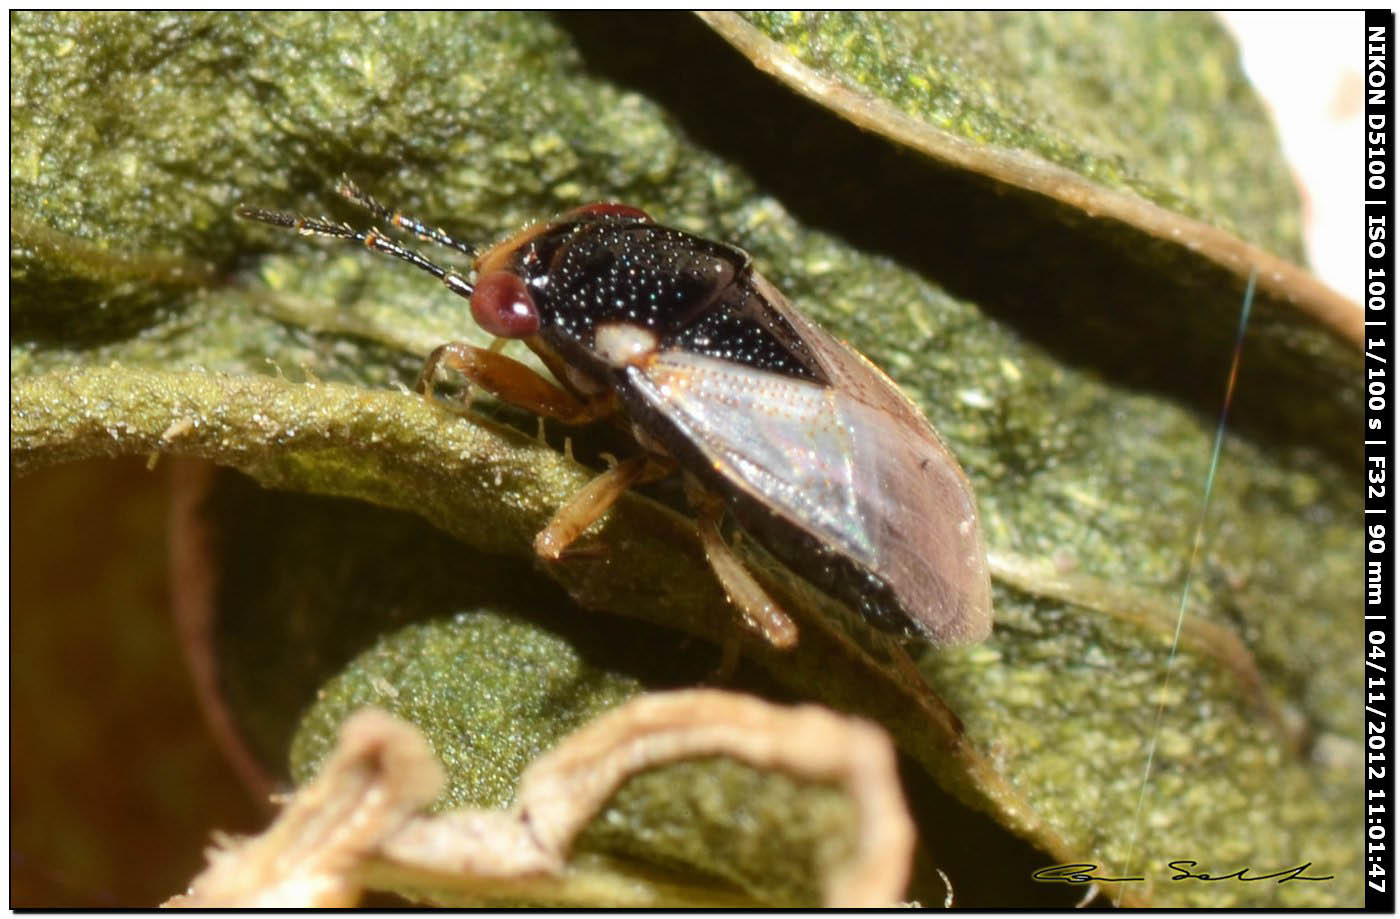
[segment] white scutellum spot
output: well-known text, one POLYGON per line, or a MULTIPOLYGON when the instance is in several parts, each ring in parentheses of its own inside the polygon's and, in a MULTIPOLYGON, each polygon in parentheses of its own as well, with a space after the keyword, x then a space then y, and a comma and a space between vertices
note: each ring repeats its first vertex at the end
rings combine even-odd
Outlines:
POLYGON ((628 323, 615 322, 602 324, 595 328, 593 350, 598 356, 614 367, 641 366, 657 351, 658 343, 656 335, 648 329, 628 323))

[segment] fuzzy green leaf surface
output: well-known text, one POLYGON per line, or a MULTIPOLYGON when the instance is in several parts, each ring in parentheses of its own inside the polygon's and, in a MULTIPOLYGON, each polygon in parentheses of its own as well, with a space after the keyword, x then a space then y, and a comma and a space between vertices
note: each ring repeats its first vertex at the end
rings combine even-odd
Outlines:
POLYGON ((1029 152, 1108 186, 1126 188, 1172 209, 1225 224, 1295 260, 1301 258, 1300 206, 1264 105, 1245 79, 1238 53, 1222 21, 1208 13, 1055 12, 989 11, 922 15, 915 13, 787 13, 754 11, 745 17, 805 62, 866 90, 919 119, 982 145, 1029 152))

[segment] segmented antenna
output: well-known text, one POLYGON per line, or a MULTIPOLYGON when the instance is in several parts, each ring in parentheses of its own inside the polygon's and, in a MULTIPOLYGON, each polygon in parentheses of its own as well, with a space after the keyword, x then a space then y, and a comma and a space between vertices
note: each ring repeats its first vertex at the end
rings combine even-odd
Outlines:
MULTIPOLYGON (((448 289, 462 297, 469 298, 475 288, 461 274, 449 268, 444 268, 415 250, 405 246, 374 228, 359 230, 347 223, 335 223, 325 218, 314 218, 290 212, 260 209, 239 205, 234 212, 238 217, 292 230, 303 236, 318 235, 360 243, 372 251, 399 259, 441 280, 448 289)), ((390 210, 362 191, 347 177, 342 176, 336 190, 348 200, 366 209, 383 222, 411 233, 424 240, 442 245, 473 256, 477 253, 474 248, 455 239, 445 232, 395 210, 390 210)))
POLYGON ((385 223, 412 233, 420 239, 454 249, 474 258, 478 253, 474 246, 461 242, 439 228, 429 226, 416 218, 386 207, 361 189, 346 175, 341 175, 336 191, 343 197, 368 211, 385 223))

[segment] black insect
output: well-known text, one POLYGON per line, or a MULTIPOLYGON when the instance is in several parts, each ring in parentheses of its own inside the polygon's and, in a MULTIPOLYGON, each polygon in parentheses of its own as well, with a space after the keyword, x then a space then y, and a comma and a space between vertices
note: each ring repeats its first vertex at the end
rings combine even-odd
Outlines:
POLYGON ((499 398, 567 423, 581 423, 621 413, 643 452, 603 473, 567 504, 536 538, 536 552, 554 560, 630 486, 682 471, 708 560, 747 623, 777 647, 795 645, 798 630, 732 552, 718 527, 727 509, 747 533, 798 574, 849 604, 882 629, 948 644, 985 639, 991 628, 990 581, 974 496, 964 473, 925 417, 874 364, 806 318, 755 270, 743 249, 656 224, 641 210, 620 204, 596 203, 526 228, 481 254, 422 222, 385 208, 344 179, 338 191, 391 225, 474 256, 475 284, 377 232, 275 211, 239 209, 239 216, 313 234, 354 240, 434 275, 455 293, 468 299, 475 322, 497 338, 523 340, 557 379, 557 385, 504 355, 464 343, 443 344, 429 355, 418 385, 427 394, 438 366, 447 365, 499 398))

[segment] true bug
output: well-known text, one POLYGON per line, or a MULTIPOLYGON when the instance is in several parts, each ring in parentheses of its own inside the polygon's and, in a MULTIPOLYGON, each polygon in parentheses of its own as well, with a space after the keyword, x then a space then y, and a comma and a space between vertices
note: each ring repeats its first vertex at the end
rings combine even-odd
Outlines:
POLYGON ((237 215, 301 232, 352 240, 432 274, 454 293, 468 299, 475 322, 499 339, 522 339, 557 379, 558 386, 504 355, 464 343, 443 344, 428 356, 417 387, 430 397, 434 371, 444 363, 499 398, 569 424, 621 414, 643 452, 603 473, 562 508, 535 541, 536 552, 554 560, 630 486, 682 471, 710 566, 751 627, 779 648, 796 644, 797 629, 735 556, 718 528, 726 508, 750 536, 801 576, 852 606, 879 628, 946 644, 982 640, 992 627, 989 573, 972 489, 960 467, 925 417, 876 366, 798 312, 752 265, 749 255, 739 248, 657 224, 643 211, 621 204, 595 203, 526 228, 482 253, 435 228, 383 206, 343 178, 337 191, 388 224, 474 257, 475 284, 378 232, 282 212, 240 208, 237 215))

